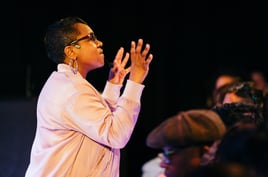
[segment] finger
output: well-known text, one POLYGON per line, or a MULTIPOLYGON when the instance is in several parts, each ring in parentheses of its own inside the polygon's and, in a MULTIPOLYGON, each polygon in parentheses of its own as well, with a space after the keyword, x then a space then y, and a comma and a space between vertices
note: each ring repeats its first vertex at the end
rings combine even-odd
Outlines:
POLYGON ((144 57, 144 59, 147 55, 150 49, 150 45, 148 43, 147 45, 146 43, 145 48, 142 52, 142 57, 144 57))
POLYGON ((115 61, 113 62, 118 64, 118 62, 120 62, 123 56, 124 50, 123 46, 122 48, 121 46, 117 53, 114 60, 115 61))
POLYGON ((148 58, 146 59, 146 63, 148 66, 151 62, 153 58, 153 55, 151 54, 149 54, 148 58))
POLYGON ((130 72, 131 68, 132 67, 129 67, 125 69, 125 73, 128 74, 130 72))
POLYGON ((130 51, 131 55, 135 54, 135 49, 136 45, 134 41, 131 41, 131 50, 130 51))
POLYGON ((121 64, 122 67, 124 68, 126 65, 128 61, 129 57, 129 53, 127 52, 121 64))
POLYGON ((140 53, 141 49, 142 49, 143 41, 142 39, 139 39, 137 44, 136 51, 138 53, 140 53))

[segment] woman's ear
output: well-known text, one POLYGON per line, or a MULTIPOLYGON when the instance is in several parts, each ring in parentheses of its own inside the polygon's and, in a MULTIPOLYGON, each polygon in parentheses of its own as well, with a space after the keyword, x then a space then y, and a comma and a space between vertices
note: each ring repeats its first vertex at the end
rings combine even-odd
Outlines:
POLYGON ((74 50, 74 46, 66 46, 64 49, 64 51, 65 55, 69 58, 76 58, 76 52, 74 50))

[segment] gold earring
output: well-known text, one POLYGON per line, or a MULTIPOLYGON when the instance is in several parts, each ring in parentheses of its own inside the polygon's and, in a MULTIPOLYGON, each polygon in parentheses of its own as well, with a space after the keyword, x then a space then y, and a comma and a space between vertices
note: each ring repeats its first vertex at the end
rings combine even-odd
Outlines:
POLYGON ((70 59, 69 64, 69 65, 71 68, 71 69, 75 75, 78 71, 78 64, 77 59, 70 59))

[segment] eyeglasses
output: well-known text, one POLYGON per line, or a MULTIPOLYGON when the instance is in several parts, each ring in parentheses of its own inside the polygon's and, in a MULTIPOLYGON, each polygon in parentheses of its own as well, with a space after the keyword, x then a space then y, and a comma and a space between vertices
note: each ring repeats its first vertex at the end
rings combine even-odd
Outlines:
POLYGON ((73 45, 78 43, 80 41, 87 39, 96 43, 97 39, 97 38, 94 33, 91 33, 87 35, 80 38, 69 43, 67 46, 69 45, 73 45))
POLYGON ((167 165, 168 164, 171 162, 171 159, 170 159, 172 155, 173 155, 180 150, 176 149, 164 149, 162 155, 159 156, 164 160, 164 161, 167 165))

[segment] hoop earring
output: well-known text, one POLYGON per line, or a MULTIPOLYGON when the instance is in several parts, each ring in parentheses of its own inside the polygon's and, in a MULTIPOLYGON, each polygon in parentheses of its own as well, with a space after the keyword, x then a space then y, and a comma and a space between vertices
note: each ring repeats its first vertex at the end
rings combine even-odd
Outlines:
POLYGON ((71 69, 75 75, 76 73, 77 75, 78 69, 78 64, 77 59, 70 59, 69 63, 69 67, 70 65, 71 69))

